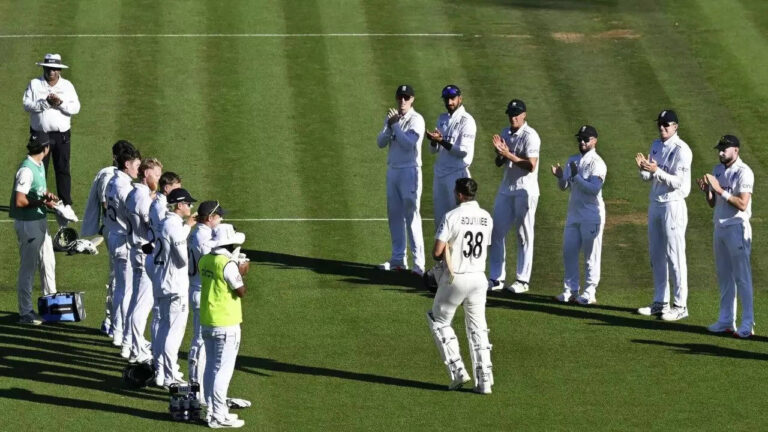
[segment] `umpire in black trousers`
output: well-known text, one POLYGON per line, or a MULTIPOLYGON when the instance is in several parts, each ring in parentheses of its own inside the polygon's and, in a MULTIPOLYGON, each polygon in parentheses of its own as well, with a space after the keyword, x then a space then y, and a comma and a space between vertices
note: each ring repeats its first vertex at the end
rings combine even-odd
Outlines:
POLYGON ((31 80, 23 96, 23 107, 30 115, 30 133, 41 132, 46 132, 50 138, 51 148, 49 154, 43 161, 47 173, 50 159, 52 158, 56 179, 57 192, 59 197, 66 205, 71 206, 70 141, 71 117, 80 112, 80 103, 74 87, 71 82, 60 76, 61 70, 69 67, 62 63, 60 54, 46 54, 42 62, 35 63, 43 68, 43 75, 31 80))

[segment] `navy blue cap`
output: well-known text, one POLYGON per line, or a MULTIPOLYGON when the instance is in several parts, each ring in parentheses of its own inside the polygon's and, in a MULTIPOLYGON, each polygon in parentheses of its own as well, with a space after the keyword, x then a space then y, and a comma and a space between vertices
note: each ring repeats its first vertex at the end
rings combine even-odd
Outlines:
POLYGON ((186 189, 182 188, 177 188, 170 192, 167 197, 167 204, 175 204, 183 202, 192 203, 198 201, 192 197, 186 189))
POLYGON ((458 86, 452 85, 447 85, 447 86, 443 88, 441 96, 443 99, 447 99, 456 97, 461 95, 461 91, 458 86))
POLYGON ((505 112, 510 116, 516 116, 526 111, 526 106, 523 100, 518 99, 514 99, 509 102, 505 112))
POLYGON ((740 141, 736 136, 732 135, 724 135, 719 139, 718 144, 714 148, 719 150, 723 150, 730 147, 735 147, 740 148, 740 141))
POLYGON ((598 137, 598 133, 597 131, 593 126, 589 125, 583 125, 575 135, 576 137, 583 138, 598 137))
POLYGON ((678 118, 674 110, 662 110, 664 111, 660 112, 658 116, 657 123, 679 123, 678 118))
POLYGON ((411 97, 415 96, 415 93, 413 89, 410 85, 404 84, 398 87, 396 91, 396 96, 404 95, 411 96, 411 97))

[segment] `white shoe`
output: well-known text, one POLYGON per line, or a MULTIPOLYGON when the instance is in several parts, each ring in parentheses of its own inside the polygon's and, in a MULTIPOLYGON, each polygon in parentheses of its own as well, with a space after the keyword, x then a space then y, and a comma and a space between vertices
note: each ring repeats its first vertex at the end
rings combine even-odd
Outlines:
POLYGON ((129 359, 131 356, 131 347, 129 346, 122 346, 120 354, 121 357, 125 359, 129 359))
POLYGON ((566 303, 575 301, 575 299, 577 295, 576 294, 569 291, 565 291, 559 295, 555 297, 556 300, 560 302, 566 303))
POLYGON ((673 306, 669 311, 662 314, 661 319, 665 321, 676 321, 688 317, 687 307, 679 306, 673 306))
POLYGON ((723 323, 718 321, 706 327, 708 331, 714 333, 733 333, 735 326, 729 323, 723 323))
POLYGON ((733 333, 734 337, 742 339, 746 339, 749 338, 754 335, 754 326, 747 328, 741 328, 735 332, 733 333))
POLYGON ((463 385, 471 380, 471 379, 466 370, 462 369, 461 368, 459 376, 455 377, 452 381, 449 386, 449 390, 455 390, 460 389, 463 385))
MULTIPOLYGON (((228 413, 226 417, 227 420, 238 420, 239 418, 240 417, 236 414, 232 413, 228 413)), ((205 422, 208 423, 212 420, 212 412, 207 412, 205 418, 205 422)), ((203 405, 202 402, 201 400, 201 405, 203 405)))
POLYGON ((378 269, 386 271, 399 271, 408 270, 407 265, 403 264, 392 265, 389 261, 387 261, 377 266, 378 269))
POLYGON ((36 325, 41 325, 43 322, 42 318, 38 315, 33 312, 20 316, 19 321, 20 324, 28 324, 38 326, 36 325))
POLYGON ((72 209, 70 205, 64 205, 63 201, 59 201, 53 208, 58 215, 67 222, 78 222, 79 220, 73 209, 72 209))
POLYGON ((596 298, 594 295, 590 295, 586 293, 582 293, 581 295, 576 298, 576 302, 581 305, 589 305, 597 303, 596 298))
POLYGON ((506 289, 513 293, 518 294, 524 293, 528 291, 529 291, 529 284, 525 282, 517 281, 506 287, 506 289))
POLYGON ((208 423, 209 428, 239 428, 244 426, 245 422, 240 419, 236 419, 228 418, 224 420, 219 420, 212 418, 208 423))
POLYGON ((417 266, 415 266, 412 271, 412 273, 420 277, 423 277, 424 273, 424 270, 421 268, 417 266))
POLYGON ((660 316, 670 311, 668 303, 664 303, 654 302, 653 304, 647 307, 642 307, 637 310, 638 314, 646 316, 660 316))
POLYGON ((499 291, 503 289, 504 287, 504 281, 502 280, 488 279, 488 290, 491 291, 499 291))

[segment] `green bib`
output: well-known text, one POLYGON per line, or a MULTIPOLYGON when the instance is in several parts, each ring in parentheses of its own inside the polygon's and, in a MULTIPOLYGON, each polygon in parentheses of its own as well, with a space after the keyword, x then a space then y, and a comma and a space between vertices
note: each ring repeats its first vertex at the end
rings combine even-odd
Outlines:
MULTIPOLYGON (((31 170, 33 174, 32 184, 27 195, 30 198, 36 200, 42 200, 47 189, 44 166, 39 166, 30 159, 25 157, 18 169, 25 167, 31 170)), ((9 216, 14 219, 19 220, 37 220, 46 218, 46 211, 44 206, 28 208, 16 208, 16 192, 14 183, 14 189, 11 194, 9 216)))
POLYGON ((231 289, 224 278, 224 266, 230 261, 228 257, 222 255, 208 254, 199 259, 199 268, 201 279, 200 321, 202 325, 213 327, 223 327, 236 325, 242 323, 242 314, 240 297, 231 289))

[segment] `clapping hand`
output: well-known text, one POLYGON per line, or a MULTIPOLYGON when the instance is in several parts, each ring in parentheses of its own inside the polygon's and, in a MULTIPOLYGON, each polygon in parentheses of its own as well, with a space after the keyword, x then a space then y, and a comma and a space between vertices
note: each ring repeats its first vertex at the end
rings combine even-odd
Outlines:
POLYGON ((551 166, 551 171, 553 175, 559 179, 563 178, 563 170, 559 163, 555 165, 551 166))
POLYGON ((434 129, 434 131, 428 131, 428 130, 425 132, 428 138, 431 142, 431 146, 435 146, 444 139, 441 133, 438 129, 434 129))
POLYGON ((390 127, 398 121, 401 117, 397 110, 393 108, 388 109, 387 118, 387 122, 390 127))

